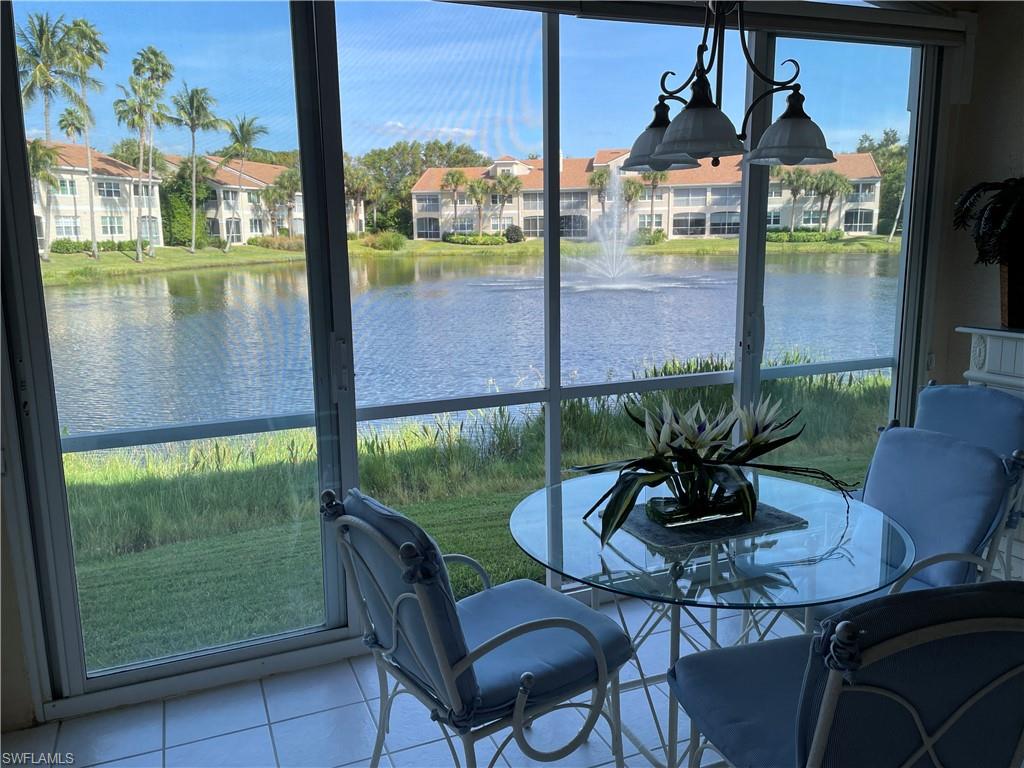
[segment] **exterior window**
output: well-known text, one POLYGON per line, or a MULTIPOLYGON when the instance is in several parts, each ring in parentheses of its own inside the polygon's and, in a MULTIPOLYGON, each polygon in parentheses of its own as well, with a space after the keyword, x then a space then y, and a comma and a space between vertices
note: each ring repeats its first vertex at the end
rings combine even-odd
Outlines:
POLYGON ((238 218, 230 218, 225 220, 226 239, 231 243, 241 243, 241 220, 238 218))
POLYGON ((874 211, 866 209, 855 209, 846 211, 844 218, 844 230, 848 232, 872 232, 874 221, 874 211))
POLYGON ((121 197, 121 188, 119 183, 107 181, 99 181, 96 183, 97 191, 97 195, 101 197, 116 198, 121 197))
POLYGON ((215 237, 219 237, 220 231, 219 220, 215 218, 207 218, 207 231, 210 236, 215 237))
POLYGON ((544 197, 543 192, 528 192, 523 194, 524 209, 527 210, 539 211, 543 210, 544 197))
POLYGON ((157 218, 148 216, 140 216, 139 221, 140 232, 143 239, 150 241, 155 244, 159 244, 159 228, 157 218))
POLYGON ((680 206, 702 206, 706 205, 707 197, 707 189, 704 187, 687 187, 685 188, 675 188, 673 191, 673 200, 675 205, 680 206))
POLYGON ((504 176, 508 176, 512 175, 512 170, 507 168, 500 170, 500 175, 504 176))
POLYGON ((806 226, 812 225, 819 226, 823 218, 823 212, 817 209, 809 209, 803 211, 802 220, 802 224, 806 226))
POLYGON ((768 198, 781 198, 783 193, 782 185, 778 183, 770 183, 769 186, 768 198))
POLYGON ((230 202, 237 202, 238 196, 238 190, 222 190, 222 198, 225 203, 230 202))
POLYGON ((60 179, 58 183, 59 194, 69 196, 77 196, 77 188, 76 181, 72 179, 60 179))
POLYGON ((263 220, 260 218, 254 218, 249 220, 249 230, 251 234, 263 235, 263 220))
POLYGON ((740 212, 716 212, 711 214, 710 225, 710 235, 738 235, 740 228, 740 212))
POLYGON ((80 237, 80 231, 79 218, 72 216, 57 216, 55 222, 55 236, 59 238, 76 238, 80 237))
POLYGON ((460 216, 455 222, 454 230, 458 233, 474 233, 476 230, 476 217, 467 215, 468 216, 460 216))
POLYGON ((651 214, 640 214, 638 225, 639 229, 658 229, 662 228, 662 214, 653 214, 653 220, 651 214))
POLYGON ((210 189, 209 194, 207 201, 209 203, 216 203, 218 198, 216 189, 210 189))
MULTIPOLYGON (((506 205, 513 202, 514 197, 510 195, 491 194, 491 205, 496 206, 501 205, 503 201, 506 205), (504 198, 504 201, 501 199, 504 198)), ((503 175, 507 175, 504 171, 503 175)))
POLYGON ((682 213, 673 215, 673 223, 672 234, 681 236, 694 235, 704 235, 706 226, 706 216, 702 213, 682 213))
POLYGON ((463 191, 458 192, 456 198, 459 206, 463 206, 474 205, 474 203, 470 197, 469 198, 468 192, 463 191))
POLYGON ((123 217, 119 216, 101 216, 101 233, 104 235, 124 235, 123 217))
POLYGON ((741 188, 738 186, 716 187, 712 187, 710 205, 715 206, 739 206, 741 201, 741 188))
MULTIPOLYGON (((638 200, 650 202, 651 198, 651 189, 649 186, 645 186, 638 200)), ((663 188, 659 187, 654 196, 655 201, 662 201, 664 198, 664 192, 663 188)))
MULTIPOLYGON (((420 195, 416 197, 417 211, 422 212, 440 212, 440 200, 439 195, 420 195)), ((421 221, 425 221, 428 219, 421 219, 421 221)))
POLYGON ((524 224, 523 228, 525 237, 529 237, 538 238, 543 236, 543 225, 544 217, 540 216, 533 216, 524 218, 524 224))
POLYGON ((504 216, 499 218, 498 216, 492 216, 490 224, 492 232, 502 232, 514 223, 514 218, 511 216, 504 216))
POLYGON ((574 191, 572 192, 561 192, 560 197, 560 205, 562 209, 569 210, 573 210, 586 209, 588 202, 588 193, 584 191, 574 191))
POLYGON ((781 227, 781 210, 771 210, 767 212, 767 227, 781 227))
POLYGON ((293 217, 303 215, 304 211, 303 199, 301 195, 296 195, 294 199, 293 217))
MULTIPOLYGON (((37 242, 37 247, 39 251, 43 251, 46 246, 45 239, 43 235, 43 221, 41 216, 35 216, 35 227, 37 242)), ((36 185, 32 185, 34 190, 36 185)))
POLYGON ((250 205, 260 205, 260 197, 259 192, 253 191, 247 191, 247 200, 250 205))
POLYGON ((875 199, 875 191, 876 185, 872 182, 866 183, 852 183, 853 191, 847 197, 847 202, 873 202, 875 199))
POLYGON ((133 183, 133 195, 137 197, 151 197, 151 189, 149 183, 138 184, 140 183, 133 183))
POLYGON ((417 238, 422 239, 436 239, 440 238, 440 232, 439 219, 431 217, 417 219, 417 238))
POLYGON ((560 217, 560 237, 565 238, 587 238, 588 222, 586 216, 578 215, 568 215, 560 217))

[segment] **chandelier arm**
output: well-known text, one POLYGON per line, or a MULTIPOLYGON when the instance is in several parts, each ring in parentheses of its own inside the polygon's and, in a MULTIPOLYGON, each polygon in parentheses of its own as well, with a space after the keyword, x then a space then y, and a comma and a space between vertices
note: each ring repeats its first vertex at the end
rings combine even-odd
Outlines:
POLYGON ((800 74, 800 64, 794 59, 790 58, 783 61, 782 65, 791 64, 795 71, 789 78, 782 80, 776 80, 762 72, 755 64, 749 50, 746 39, 743 6, 741 2, 737 6, 737 23, 739 36, 744 57, 751 71, 762 81, 771 86, 790 86, 796 82, 800 74))
POLYGON ((667 83, 668 78, 676 75, 675 71, 667 71, 663 73, 660 83, 662 93, 666 98, 676 97, 693 83, 697 75, 697 64, 693 69, 683 84, 676 88, 672 89, 668 88, 667 83))
POLYGON ((716 16, 717 31, 716 50, 717 58, 712 60, 716 69, 716 105, 720 110, 722 107, 723 76, 724 70, 725 36, 726 33, 724 17, 716 16))
POLYGON ((775 94, 787 91, 796 92, 800 91, 800 86, 782 83, 772 87, 752 100, 744 115, 740 130, 737 136, 741 141, 747 139, 747 127, 753 111, 757 105, 765 99, 775 94))

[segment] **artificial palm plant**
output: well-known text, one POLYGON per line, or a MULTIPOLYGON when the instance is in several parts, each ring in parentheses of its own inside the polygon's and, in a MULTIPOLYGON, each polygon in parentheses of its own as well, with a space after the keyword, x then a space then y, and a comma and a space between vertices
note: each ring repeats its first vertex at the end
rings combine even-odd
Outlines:
POLYGON ((953 224, 955 229, 970 229, 977 251, 976 264, 999 264, 1001 272, 1001 316, 1003 325, 1012 328, 1024 328, 1024 256, 1020 253, 1024 247, 1024 177, 1006 179, 1000 182, 982 182, 965 191, 955 202, 953 224))

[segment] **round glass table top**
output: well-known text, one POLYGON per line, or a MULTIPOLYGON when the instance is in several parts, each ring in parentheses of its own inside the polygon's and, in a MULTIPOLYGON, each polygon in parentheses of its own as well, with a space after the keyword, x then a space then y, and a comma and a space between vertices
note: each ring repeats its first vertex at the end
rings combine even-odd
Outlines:
POLYGON ((605 547, 601 547, 599 510, 584 521, 583 516, 614 482, 615 472, 572 478, 558 488, 537 490, 517 505, 510 519, 511 533, 519 546, 542 565, 568 578, 591 586, 653 601, 711 607, 762 608, 793 608, 823 604, 858 597, 890 585, 910 569, 916 552, 910 535, 897 523, 873 507, 851 498, 848 507, 839 493, 792 480, 762 475, 754 479, 760 505, 754 523, 726 520, 668 529, 648 523, 642 505, 650 498, 668 496, 666 488, 644 489, 627 524, 615 533, 605 547), (561 493, 562 527, 548 524, 548 500, 551 493, 561 493))

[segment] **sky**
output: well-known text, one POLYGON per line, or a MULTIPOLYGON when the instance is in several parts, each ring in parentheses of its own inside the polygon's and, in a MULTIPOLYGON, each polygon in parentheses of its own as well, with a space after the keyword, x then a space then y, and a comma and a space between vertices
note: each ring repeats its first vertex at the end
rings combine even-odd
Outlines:
MULTIPOLYGON (((542 152, 541 17, 536 13, 435 2, 343 2, 336 4, 344 147, 352 155, 404 139, 464 141, 493 157, 542 152)), ((186 83, 209 88, 217 100, 220 117, 255 116, 269 129, 260 146, 282 150, 298 146, 288 3, 271 0, 264 2, 22 2, 15 0, 15 21, 21 26, 29 13, 42 12, 71 19, 84 16, 96 25, 110 49, 104 70, 96 73, 104 87, 90 97, 96 120, 91 143, 103 151, 130 133, 113 118, 111 103, 120 95, 116 84, 127 84, 134 54, 150 44, 164 50, 176 70, 168 95, 186 83)), ((601 21, 562 16, 560 23, 561 144, 565 156, 588 156, 601 147, 628 147, 649 121, 663 71, 690 72, 700 31, 691 28, 601 21)), ((911 56, 909 48, 784 39, 778 42, 778 57, 799 59, 806 111, 819 123, 834 151, 852 151, 861 133, 876 135, 893 126, 906 136, 909 124, 907 101, 911 56)), ((728 34, 724 72, 724 109, 739 128, 743 112, 745 65, 735 32, 728 34)), ((189 152, 188 132, 167 128, 158 134, 158 147, 169 153, 189 152)), ((41 102, 26 109, 26 129, 30 139, 44 135, 41 102)), ((199 151, 210 151, 227 143, 224 134, 201 134, 199 151)), ((61 139, 56 124, 63 102, 53 107, 53 138, 61 139)), ((778 96, 773 109, 777 115, 785 106, 778 96)))

